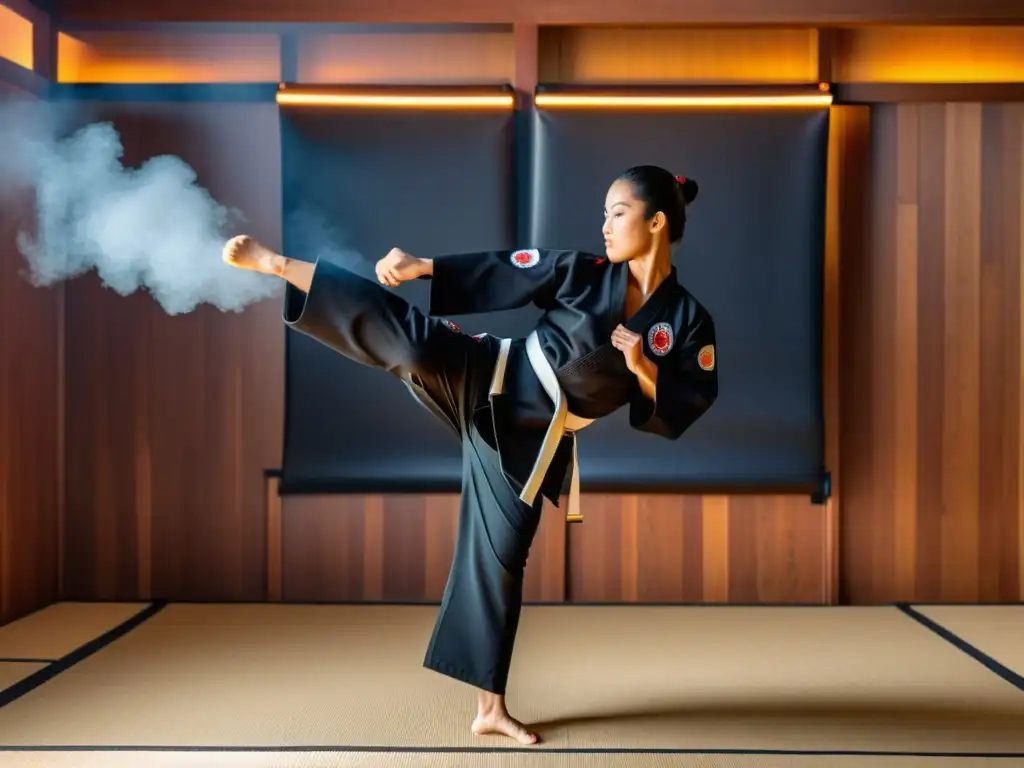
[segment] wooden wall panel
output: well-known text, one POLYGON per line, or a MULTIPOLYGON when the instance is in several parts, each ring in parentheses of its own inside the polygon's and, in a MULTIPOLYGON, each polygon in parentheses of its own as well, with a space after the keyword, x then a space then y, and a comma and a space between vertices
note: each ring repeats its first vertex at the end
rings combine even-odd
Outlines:
POLYGON ((843 286, 852 310, 844 317, 843 364, 847 375, 843 422, 843 595, 845 603, 902 601, 1003 602, 1024 599, 1024 510, 1021 351, 1024 335, 1021 312, 1024 211, 1024 105, 963 104, 884 105, 875 109, 872 124, 870 241, 859 262, 844 263, 843 286))
POLYGON ((588 518, 584 525, 570 528, 569 598, 574 602, 807 603, 825 602, 825 517, 823 507, 812 505, 806 497, 761 496, 621 496, 587 497, 588 518))
POLYGON ((303 35, 299 46, 298 81, 302 83, 413 84, 498 84, 512 82, 514 66, 514 41, 512 31, 507 28, 487 31, 455 31, 370 33, 362 32, 331 34, 303 35))
POLYGON ((841 82, 951 83, 956 82, 1020 82, 1024 69, 1024 10, 1016 26, 970 27, 914 26, 885 26, 836 30, 832 52, 833 81, 841 82))
POLYGON ((194 33, 149 30, 145 31, 78 31, 73 34, 61 33, 57 35, 58 56, 57 81, 64 83, 173 83, 278 82, 281 72, 281 42, 278 34, 194 33))
MULTIPOLYGON (((282 599, 286 601, 356 601, 439 602, 444 592, 456 540, 459 502, 458 495, 434 495, 356 496, 334 495, 285 497, 282 506, 282 599)), ((547 504, 527 565, 523 599, 533 602, 562 602, 565 594, 565 524, 563 512, 547 504)))
MULTIPOLYGON (((90 274, 66 283, 67 489, 63 596, 68 599, 263 599, 265 592, 265 501, 263 469, 279 465, 283 412, 283 333, 279 299, 252 306, 240 313, 223 313, 206 305, 187 315, 169 316, 145 293, 124 297, 104 287, 90 274)), ((121 133, 127 166, 165 152, 180 156, 198 172, 198 181, 220 202, 243 211, 248 230, 274 247, 280 247, 280 161, 277 113, 274 104, 154 104, 96 105, 95 119, 111 118, 121 133)))
POLYGON ((654 27, 619 28, 593 27, 553 27, 543 29, 539 79, 543 83, 603 84, 636 82, 661 84, 816 83, 818 75, 817 31, 806 28, 731 29, 654 27))
MULTIPOLYGON (((524 599, 530 602, 826 603, 825 517, 822 506, 812 506, 806 498, 738 496, 732 497, 584 495, 585 523, 566 527, 562 511, 548 505, 527 566, 524 599)), ((458 502, 455 496, 420 497, 301 496, 284 498, 282 516, 283 601, 439 601, 443 593, 455 542, 458 502)))
POLYGON ((31 20, 5 5, 0 5, 0 56, 26 69, 32 69, 34 64, 34 41, 33 24, 31 20))
MULTIPOLYGON (((18 231, 34 231, 32 191, 0 178, 0 625, 45 606, 57 599, 58 563, 58 537, 61 473, 60 431, 62 414, 60 407, 60 288, 34 288, 24 277, 26 263, 16 244, 18 231)), ((29 97, 0 86, 0 122, 14 119, 7 107, 29 97)))

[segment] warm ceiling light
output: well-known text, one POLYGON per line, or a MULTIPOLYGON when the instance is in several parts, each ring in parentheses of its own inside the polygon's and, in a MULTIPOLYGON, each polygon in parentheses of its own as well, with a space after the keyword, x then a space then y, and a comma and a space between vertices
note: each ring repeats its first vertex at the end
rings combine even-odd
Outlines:
POLYGON ((346 91, 288 88, 283 87, 276 94, 276 102, 281 105, 332 107, 336 106, 394 108, 510 108, 514 106, 514 93, 457 93, 401 92, 395 93, 346 91))

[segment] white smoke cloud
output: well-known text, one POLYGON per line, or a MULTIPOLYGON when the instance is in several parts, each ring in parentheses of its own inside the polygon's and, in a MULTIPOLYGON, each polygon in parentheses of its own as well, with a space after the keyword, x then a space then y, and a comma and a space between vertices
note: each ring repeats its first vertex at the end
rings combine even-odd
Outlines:
POLYGON ((204 302, 224 311, 240 311, 249 305, 273 297, 283 290, 283 280, 227 266, 220 257, 225 240, 241 231, 244 216, 216 201, 198 182, 196 172, 180 158, 168 155, 153 157, 136 168, 124 167, 121 137, 110 123, 93 123, 64 136, 59 130, 61 116, 44 105, 6 105, 0 105, 0 172, 0 183, 34 191, 36 221, 19 233, 17 245, 28 264, 27 277, 35 286, 46 286, 95 270, 106 286, 124 296, 146 289, 169 315, 188 313, 204 302))
POLYGON ((322 212, 306 207, 290 213, 285 222, 285 229, 289 234, 289 255, 296 255, 306 261, 327 260, 376 283, 375 264, 355 248, 348 234, 329 222, 322 212))

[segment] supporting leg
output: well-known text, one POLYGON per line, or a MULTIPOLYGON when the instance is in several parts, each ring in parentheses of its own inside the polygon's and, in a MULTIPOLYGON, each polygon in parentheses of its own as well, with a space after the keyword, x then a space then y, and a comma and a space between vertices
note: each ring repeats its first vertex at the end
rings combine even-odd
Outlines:
POLYGON ((505 696, 484 691, 480 691, 478 695, 478 712, 471 728, 474 735, 503 735, 511 738, 523 745, 531 745, 538 742, 539 737, 522 723, 511 716, 508 711, 505 704, 505 696))
POLYGON ((503 734, 529 746, 539 738, 510 716, 505 706, 505 694, 521 612, 523 583, 528 552, 539 525, 541 502, 529 507, 521 501, 504 478, 497 455, 470 424, 464 439, 465 463, 458 532, 453 561, 438 617, 424 660, 425 667, 478 688, 478 714, 471 727, 475 734, 503 734))

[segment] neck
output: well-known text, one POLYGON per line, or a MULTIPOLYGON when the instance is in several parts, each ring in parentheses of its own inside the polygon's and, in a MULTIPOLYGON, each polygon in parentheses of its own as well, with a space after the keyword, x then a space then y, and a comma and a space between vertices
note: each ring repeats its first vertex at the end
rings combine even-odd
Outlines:
POLYGON ((671 256, 668 247, 657 246, 649 252, 629 261, 629 268, 632 280, 645 296, 650 296, 669 275, 671 271, 671 256))

